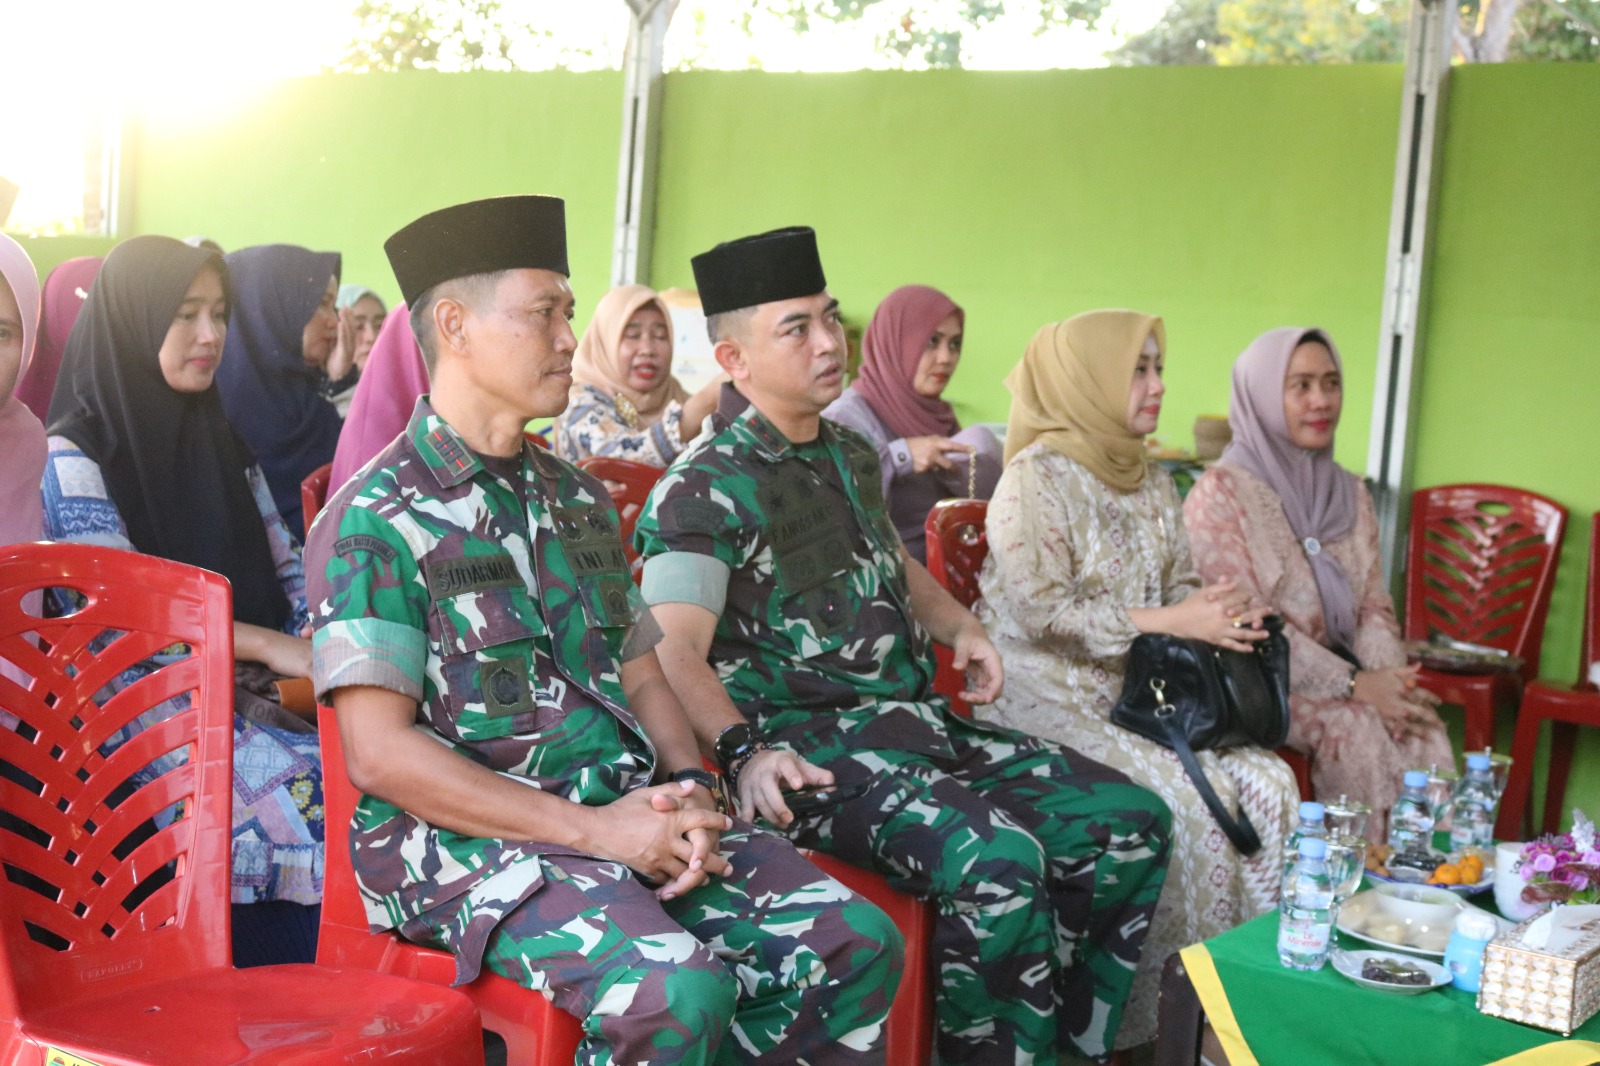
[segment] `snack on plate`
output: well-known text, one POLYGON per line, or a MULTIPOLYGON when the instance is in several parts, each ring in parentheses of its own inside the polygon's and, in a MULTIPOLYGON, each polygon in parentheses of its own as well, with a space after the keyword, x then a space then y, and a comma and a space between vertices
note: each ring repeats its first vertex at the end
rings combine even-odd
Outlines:
POLYGON ((1478 849, 1466 849, 1458 860, 1439 863, 1426 883, 1449 886, 1454 885, 1475 885, 1482 880, 1484 872, 1484 863, 1478 849))
POLYGON ((1367 980, 1390 984, 1409 985, 1426 985, 1432 983, 1429 975, 1420 969, 1392 957, 1375 956, 1367 959, 1362 967, 1361 976, 1367 980))
POLYGON ((1389 871, 1386 864, 1392 853, 1392 849, 1389 845, 1382 843, 1369 843, 1365 850, 1365 865, 1366 869, 1383 877, 1389 877, 1389 871))

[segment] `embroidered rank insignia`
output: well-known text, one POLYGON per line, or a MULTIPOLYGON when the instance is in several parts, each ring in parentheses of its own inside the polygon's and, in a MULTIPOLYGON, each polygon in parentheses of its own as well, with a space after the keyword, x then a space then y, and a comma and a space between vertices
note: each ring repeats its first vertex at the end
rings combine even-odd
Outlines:
POLYGON ((487 661, 480 665, 481 684, 486 713, 490 717, 500 717, 529 712, 534 708, 527 661, 522 655, 515 655, 509 658, 487 661))

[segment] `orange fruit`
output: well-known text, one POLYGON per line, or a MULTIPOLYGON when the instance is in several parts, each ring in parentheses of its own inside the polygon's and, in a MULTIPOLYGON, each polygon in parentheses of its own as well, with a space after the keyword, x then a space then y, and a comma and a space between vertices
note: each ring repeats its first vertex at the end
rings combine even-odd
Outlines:
POLYGON ((1482 864, 1475 862, 1464 862, 1459 865, 1459 884, 1466 885, 1475 885, 1482 879, 1482 864))
POLYGON ((1462 883, 1460 872, 1456 867, 1447 863, 1438 865, 1428 883, 1447 885, 1454 885, 1462 883))

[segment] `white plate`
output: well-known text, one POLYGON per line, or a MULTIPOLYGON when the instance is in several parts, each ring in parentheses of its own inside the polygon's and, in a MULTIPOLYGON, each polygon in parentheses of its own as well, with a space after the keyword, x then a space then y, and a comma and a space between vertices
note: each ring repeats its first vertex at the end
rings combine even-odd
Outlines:
POLYGON ((1336 949, 1330 956, 1330 961, 1337 972, 1360 986, 1399 995, 1414 995, 1424 993, 1451 983, 1450 973, 1442 965, 1401 952, 1375 951, 1366 950, 1346 951, 1336 949), (1362 969, 1365 962, 1373 958, 1392 958, 1423 971, 1430 977, 1432 983, 1424 985, 1406 985, 1371 980, 1362 976, 1362 969))
MULTIPOLYGON (((1478 882, 1471 885, 1437 885, 1431 886, 1445 889, 1459 896, 1472 896, 1491 890, 1494 884, 1495 868, 1492 864, 1486 865, 1478 882)), ((1391 876, 1380 875, 1369 869, 1365 871, 1367 878, 1375 882, 1402 884, 1426 884, 1428 875, 1420 871, 1416 872, 1417 879, 1413 880, 1391 876)))
MULTIPOLYGON (((1423 946, 1370 935, 1360 929, 1360 924, 1365 922, 1368 909, 1374 905, 1371 897, 1377 895, 1374 889, 1355 894, 1341 907, 1336 925, 1339 932, 1377 946, 1399 952, 1442 958, 1448 938, 1448 930, 1441 935, 1435 930, 1432 935, 1437 947, 1423 946)), ((1497 935, 1512 928, 1514 924, 1498 916, 1490 914, 1498 925, 1497 935)), ((1458 911, 1470 908, 1482 910, 1456 896, 1458 911)), ((1426 886, 1432 888, 1438 888, 1443 886, 1426 886)))

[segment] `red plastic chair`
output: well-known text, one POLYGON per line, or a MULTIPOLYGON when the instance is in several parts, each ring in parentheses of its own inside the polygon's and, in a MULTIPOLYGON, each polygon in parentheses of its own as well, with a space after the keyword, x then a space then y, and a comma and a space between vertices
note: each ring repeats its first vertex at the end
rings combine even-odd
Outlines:
MULTIPOLYGON (((979 598, 978 576, 988 553, 986 526, 988 501, 973 499, 951 499, 935 503, 925 522, 928 568, 937 581, 960 602, 970 608, 979 598)), ((935 645, 936 671, 934 689, 950 698, 954 713, 970 717, 971 707, 958 696, 965 686, 963 677, 954 668, 952 651, 943 645, 935 645)), ((1275 751, 1294 771, 1302 799, 1311 799, 1310 763, 1304 755, 1285 746, 1275 751)))
POLYGON ((634 528, 644 508, 651 490, 664 472, 662 468, 610 456, 590 456, 580 461, 578 465, 594 476, 623 486, 622 495, 613 497, 621 523, 620 534, 628 562, 634 568, 636 579, 639 571, 638 558, 632 543, 634 528))
MULTIPOLYGON (((335 714, 329 707, 319 707, 319 735, 323 754, 326 833, 326 864, 318 948, 318 963, 405 977, 447 988, 455 978, 455 958, 451 954, 410 943, 391 930, 371 933, 350 860, 349 830, 358 795, 348 779, 335 714)), ((459 989, 478 1007, 485 1028, 498 1035, 506 1044, 508 1066, 570 1066, 582 1035, 579 1020, 556 1007, 546 996, 484 969, 475 980, 459 989)))
POLYGON ((886 1022, 886 1063, 890 1066, 921 1066, 931 1061, 935 1020, 933 988, 934 973, 930 946, 936 917, 932 903, 896 890, 881 875, 820 852, 802 850, 803 854, 824 872, 884 911, 904 937, 905 947, 901 982, 886 1022))
POLYGON ((133 553, 74 544, 29 544, 0 553, 0 658, 12 667, 0 676, 0 705, 21 722, 0 734, 0 1063, 59 1062, 51 1048, 107 1066, 141 1063, 416 1063, 481 1064, 483 1050, 477 1013, 464 995, 393 978, 292 964, 235 971, 229 957, 233 674, 231 594, 226 579, 206 571, 133 553), (85 597, 84 607, 64 619, 35 618, 21 607, 26 592, 47 587, 73 588, 85 597), (108 738, 163 700, 187 694, 189 705, 107 752, 108 738), (106 687, 129 668, 177 644, 189 652, 108 696, 106 687), (168 753, 183 756, 181 763, 148 781, 141 772, 168 753), (92 650, 97 637, 119 633, 103 650, 92 650))
MULTIPOLYGON (((964 606, 970 608, 980 597, 978 577, 988 553, 986 522, 988 500, 957 498, 936 502, 925 521, 927 568, 937 581, 964 606)), ((958 695, 966 688, 963 674, 954 668, 952 649, 942 644, 936 644, 934 690, 950 698, 952 712, 971 718, 971 706, 958 695)))
POLYGON ((1544 629, 1568 511, 1556 502, 1524 490, 1488 484, 1457 484, 1418 490, 1413 495, 1407 557, 1404 636, 1408 639, 1426 639, 1435 634, 1504 650, 1523 659, 1522 671, 1479 675, 1453 674, 1422 668, 1418 682, 1447 702, 1465 708, 1465 750, 1480 750, 1493 745, 1496 715, 1515 712, 1525 684, 1537 676, 1544 629))
POLYGON ((1541 832, 1554 834, 1559 828, 1578 726, 1600 727, 1600 689, 1588 680, 1589 665, 1600 660, 1600 512, 1593 516, 1582 643, 1577 683, 1571 685, 1545 679, 1532 681, 1524 692, 1518 714, 1512 750, 1512 762, 1496 830, 1499 840, 1522 839, 1531 791, 1533 767, 1541 723, 1548 721, 1553 729, 1541 832))
POLYGON ((332 465, 330 461, 314 470, 301 482, 301 490, 304 530, 308 533, 315 518, 324 505, 329 491, 332 465))

